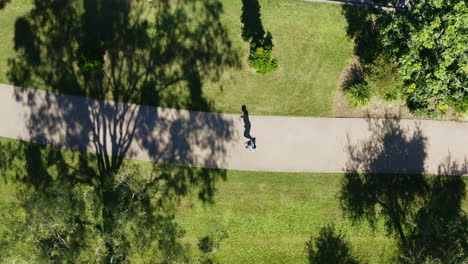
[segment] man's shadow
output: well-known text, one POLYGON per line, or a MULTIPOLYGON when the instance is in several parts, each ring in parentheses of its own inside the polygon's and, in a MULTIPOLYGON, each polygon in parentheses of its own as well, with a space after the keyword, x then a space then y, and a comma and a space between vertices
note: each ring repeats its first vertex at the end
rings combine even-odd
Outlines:
POLYGON ((243 115, 240 117, 243 119, 244 123, 244 137, 250 140, 246 142, 247 144, 247 146, 253 145, 253 149, 257 148, 256 147, 256 138, 252 137, 250 134, 251 127, 251 123, 249 118, 249 114, 247 109, 245 105, 242 105, 242 109, 243 115))
POLYGON ((245 105, 242 105, 242 109, 243 115, 240 117, 243 119, 244 125, 244 137, 249 139, 252 140, 253 138, 250 134, 251 127, 251 123, 249 119, 249 114, 247 109, 245 105))

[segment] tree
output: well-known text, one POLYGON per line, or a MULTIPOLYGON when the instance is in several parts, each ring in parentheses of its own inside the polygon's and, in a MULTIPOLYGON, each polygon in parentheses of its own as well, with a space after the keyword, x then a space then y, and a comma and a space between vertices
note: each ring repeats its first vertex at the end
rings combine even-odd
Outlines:
POLYGON ((468 79, 467 75, 468 69, 468 57, 466 53, 468 46, 468 8, 463 0, 426 0, 424 1, 411 1, 405 10, 393 14, 382 29, 383 41, 386 50, 390 52, 404 81, 401 87, 409 108, 413 113, 428 114, 438 111, 445 111, 449 106, 464 114, 468 109, 468 79))
POLYGON ((360 263, 352 256, 350 247, 343 234, 341 233, 337 233, 334 226, 328 225, 329 226, 322 227, 320 231, 319 236, 315 238, 311 238, 311 240, 306 243, 306 248, 310 264, 326 264, 330 263, 341 264, 355 264, 360 263))

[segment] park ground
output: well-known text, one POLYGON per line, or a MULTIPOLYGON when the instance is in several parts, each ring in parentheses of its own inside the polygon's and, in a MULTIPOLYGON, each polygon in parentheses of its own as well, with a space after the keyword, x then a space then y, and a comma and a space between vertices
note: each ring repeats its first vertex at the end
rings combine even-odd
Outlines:
MULTIPOLYGON (((395 263, 397 250, 395 240, 387 235, 381 218, 379 218, 374 230, 366 223, 353 224, 345 218, 339 204, 339 196, 343 174, 290 173, 257 172, 228 170, 224 180, 219 179, 215 185, 217 189, 214 198, 214 203, 201 202, 197 197, 197 187, 192 188, 187 195, 181 198, 175 207, 175 220, 185 232, 180 241, 189 246, 191 254, 194 259, 201 257, 201 253, 197 250, 199 242, 203 237, 222 233, 224 237, 216 250, 209 254, 222 263, 306 263, 307 259, 305 244, 312 236, 316 236, 322 226, 332 223, 344 234, 351 245, 353 255, 365 263, 395 263)), ((28 190, 22 181, 4 181, 0 186, 0 207, 4 213, 0 222, 0 234, 8 233, 7 223, 11 223, 11 219, 5 220, 13 215, 17 224, 27 221, 26 212, 20 207, 18 198, 28 190)), ((63 160, 73 167, 78 164, 77 151, 62 149, 61 153, 63 160)), ((174 171, 191 171, 195 173, 200 169, 168 165, 160 168, 167 173, 174 171)), ((153 166, 152 163, 127 159, 124 166, 137 166, 144 170, 153 166)), ((0 145, 15 149, 19 141, 0 137, 0 145)), ((46 169, 54 179, 61 180, 57 169, 52 163, 46 169)), ((32 245, 33 239, 23 241, 17 245, 27 252, 32 245)), ((464 211, 468 211, 468 200, 465 196, 461 206, 464 211)), ((24 161, 16 156, 11 164, 21 165, 24 161)), ((40 145, 30 143, 23 143, 28 150, 40 145)), ((54 150, 55 147, 45 146, 42 150, 54 150)), ((466 186, 467 181, 466 176, 463 180, 466 186)), ((8 178, 12 175, 3 175, 8 178)))
MULTIPOLYGON (((205 204, 197 200, 195 192, 182 199, 178 206, 175 220, 187 232, 181 240, 195 248, 199 240, 214 230, 224 230, 228 237, 221 241, 219 249, 214 253, 221 263, 306 263, 305 242, 315 235, 324 224, 333 223, 344 232, 351 243, 353 254, 367 263, 388 263, 395 259, 396 248, 395 240, 387 236, 381 220, 372 231, 367 224, 353 225, 344 217, 339 206, 338 196, 343 174, 282 173, 262 172, 228 171, 226 180, 218 182, 214 204, 205 204)), ((347 22, 343 15, 341 6, 321 3, 307 3, 296 1, 272 0, 260 0, 264 28, 272 33, 274 45, 273 56, 279 60, 279 71, 263 77, 257 75, 245 65, 249 46, 241 37, 241 0, 223 0, 224 13, 222 18, 234 47, 243 59, 241 67, 229 69, 223 73, 219 81, 204 83, 203 95, 212 105, 212 111, 227 113, 238 113, 242 104, 248 105, 251 115, 280 115, 330 117, 334 115, 334 100, 341 74, 353 57, 353 42, 346 34, 347 22)), ((33 7, 32 0, 14 0, 0 14, 0 83, 8 83, 9 59, 15 56, 14 47, 14 28, 16 18, 26 14, 33 7)), ((17 202, 18 186, 2 183, 0 187, 0 208, 17 202)), ((150 166, 150 163, 126 160, 139 166, 150 166)), ((0 235, 6 231, 5 221, 0 221, 0 235)), ((73 151, 63 150, 67 159, 71 159, 73 151)), ((9 139, 0 138, 0 143, 17 142, 9 139)), ((468 212, 468 202, 465 198, 462 208, 468 212)), ((25 216, 21 208, 17 208, 16 215, 25 216)), ((189 95, 181 93, 180 100, 184 100, 189 95)), ((31 88, 49 89, 46 85, 31 88)), ((160 106, 173 106, 162 101, 160 106)), ((181 108, 190 108, 181 103, 181 108)), ((200 253, 194 249, 194 256, 200 253)))
MULTIPOLYGON (((261 17, 264 28, 272 34, 274 43, 273 56, 279 60, 279 70, 267 76, 260 76, 249 68, 246 61, 248 53, 248 43, 242 40, 241 35, 242 24, 240 18, 242 11, 242 1, 232 0, 223 0, 223 13, 221 19, 228 32, 228 36, 241 61, 240 67, 233 67, 223 72, 220 80, 213 82, 207 80, 203 87, 203 95, 210 104, 212 111, 227 113, 239 113, 241 105, 246 104, 254 115, 278 115, 331 117, 333 113, 333 102, 336 89, 338 87, 340 75, 353 56, 353 44, 346 34, 347 23, 340 6, 321 3, 307 3, 296 1, 260 1, 261 9, 261 17)), ((7 74, 9 70, 8 59, 14 57, 14 28, 16 18, 26 14, 34 6, 30 0, 18 0, 10 3, 4 10, 0 11, 0 43, 0 83, 10 83, 7 74)), ((183 89, 178 92, 178 107, 192 109, 183 102, 189 97, 183 89)), ((159 106, 175 107, 163 100, 159 106)), ((30 88, 40 88, 50 90, 46 85, 39 85, 30 88)))

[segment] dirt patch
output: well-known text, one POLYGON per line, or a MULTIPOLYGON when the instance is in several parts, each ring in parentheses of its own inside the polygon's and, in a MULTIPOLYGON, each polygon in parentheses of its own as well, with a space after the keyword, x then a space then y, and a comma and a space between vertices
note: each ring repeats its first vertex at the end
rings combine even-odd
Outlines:
MULTIPOLYGON (((392 103, 388 103, 377 97, 373 97, 368 105, 364 106, 353 107, 349 102, 343 90, 349 81, 356 78, 356 76, 360 79, 359 70, 363 71, 358 59, 355 58, 349 62, 349 66, 343 72, 340 78, 340 83, 334 96, 333 109, 333 117, 342 118, 383 118, 389 116, 397 116, 402 119, 417 119, 422 120, 431 118, 416 116, 411 114, 403 101, 392 103)), ((437 118, 437 120, 468 122, 468 116, 464 117, 453 112, 449 112, 445 116, 437 118)))
POLYGON ((333 117, 362 117, 381 118, 389 115, 392 116, 398 116, 403 119, 425 119, 411 114, 403 103, 388 104, 377 98, 373 98, 371 102, 367 106, 353 107, 348 101, 345 95, 341 89, 338 89, 334 98, 333 117))
POLYGON ((381 118, 389 115, 392 116, 398 116, 403 119, 415 119, 419 118, 410 114, 403 102, 399 103, 389 104, 376 97, 374 97, 368 105, 364 106, 353 107, 349 102, 343 90, 354 83, 364 81, 364 74, 362 66, 358 58, 354 58, 349 63, 347 68, 343 72, 340 77, 340 83, 334 98, 333 115, 335 117, 364 117, 381 118))

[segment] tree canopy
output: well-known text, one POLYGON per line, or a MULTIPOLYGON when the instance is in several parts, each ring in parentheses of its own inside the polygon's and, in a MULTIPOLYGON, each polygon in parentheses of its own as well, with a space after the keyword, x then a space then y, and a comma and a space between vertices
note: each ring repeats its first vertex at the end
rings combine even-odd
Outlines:
POLYGON ((427 114, 436 111, 445 111, 449 106, 461 113, 468 111, 468 56, 467 52, 468 46, 468 10, 465 1, 455 0, 426 0, 424 1, 410 1, 405 9, 394 13, 387 20, 387 25, 382 28, 383 42, 386 51, 390 52, 399 69, 404 82, 402 90, 408 106, 414 113, 427 114))

